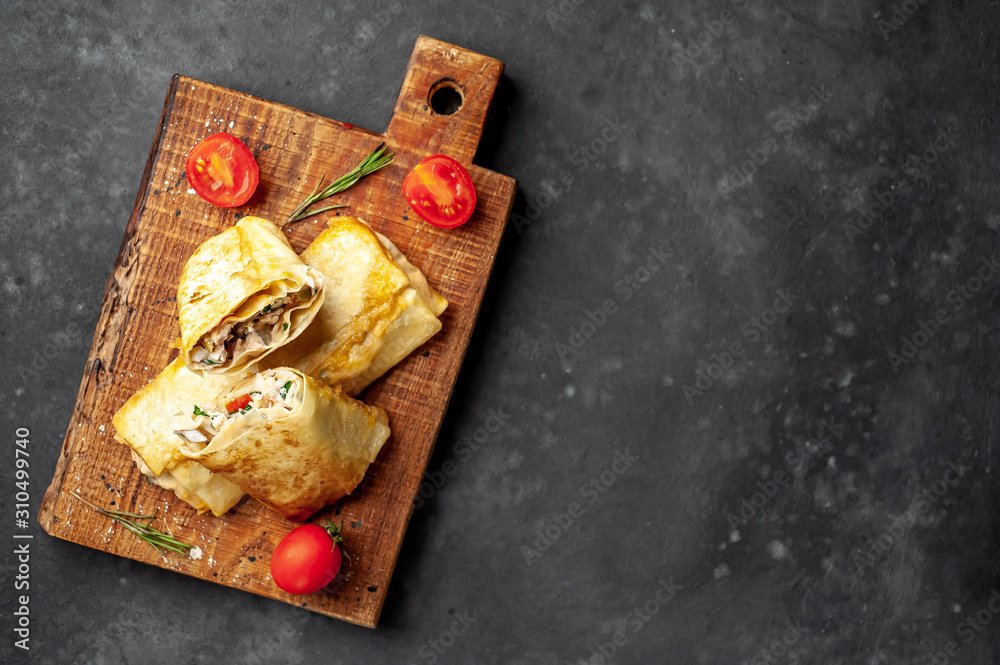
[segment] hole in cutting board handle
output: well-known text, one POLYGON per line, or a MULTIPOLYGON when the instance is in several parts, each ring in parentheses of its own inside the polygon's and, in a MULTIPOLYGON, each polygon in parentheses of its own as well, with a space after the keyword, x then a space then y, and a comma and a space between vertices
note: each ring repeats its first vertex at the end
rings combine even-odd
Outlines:
POLYGON ((452 115, 462 108, 464 101, 464 94, 460 86, 454 80, 448 79, 441 79, 432 86, 429 92, 428 99, 431 109, 436 113, 440 115, 452 115))

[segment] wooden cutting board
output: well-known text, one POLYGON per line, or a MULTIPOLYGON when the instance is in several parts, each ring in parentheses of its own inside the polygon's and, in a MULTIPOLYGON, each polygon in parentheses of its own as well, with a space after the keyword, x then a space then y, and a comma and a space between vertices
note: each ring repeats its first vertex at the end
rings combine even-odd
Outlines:
MULTIPOLYGON (((182 76, 173 77, 142 182, 105 295, 88 360, 55 472, 40 509, 39 522, 50 535, 111 553, 272 598, 372 628, 377 623, 418 490, 463 360, 514 196, 516 181, 471 164, 504 63, 421 35, 417 40, 387 132, 380 134, 182 76), (170 345, 179 334, 175 301, 177 281, 184 262, 201 243, 249 213, 281 223, 325 175, 328 183, 353 167, 384 140, 396 155, 394 163, 325 203, 347 203, 341 213, 360 217, 391 239, 451 304, 442 316, 443 330, 361 395, 361 399, 388 411, 393 433, 355 493, 315 516, 344 522, 346 545, 352 558, 327 590, 309 596, 294 596, 277 589, 269 574, 270 555, 277 543, 296 526, 247 496, 225 516, 199 515, 170 492, 147 483, 130 459, 129 448, 114 442, 111 419, 116 410, 178 354, 170 345), (198 141, 221 130, 237 135, 255 155, 260 169, 260 187, 247 205, 232 209, 214 208, 191 191, 183 173, 186 154, 198 141), (477 189, 478 206, 470 222, 456 229, 443 231, 421 221, 409 208, 400 191, 404 176, 420 159, 435 153, 449 154, 468 168, 477 189), (153 548, 70 495, 74 491, 98 505, 147 514, 159 508, 158 527, 204 551, 201 561, 174 554, 158 555, 153 548), (452 115, 438 103, 440 87, 461 105, 452 115)), ((284 228, 295 251, 302 251, 324 227, 329 213, 284 228)))

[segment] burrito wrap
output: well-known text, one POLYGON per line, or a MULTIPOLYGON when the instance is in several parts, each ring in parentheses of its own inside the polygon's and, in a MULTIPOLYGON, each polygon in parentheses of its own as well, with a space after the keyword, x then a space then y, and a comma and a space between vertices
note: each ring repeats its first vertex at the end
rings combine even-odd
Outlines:
POLYGON ((292 366, 332 386, 340 385, 347 395, 356 395, 440 330, 442 325, 438 317, 448 305, 447 301, 433 290, 421 272, 410 263, 388 239, 376 233, 362 221, 352 217, 338 216, 328 220, 328 226, 301 255, 302 259, 324 275, 327 287, 324 303, 316 319, 305 334, 270 357, 267 364, 292 366))
MULTIPOLYGON (((203 448, 197 443, 184 443, 181 452, 213 472, 224 476, 252 496, 287 518, 302 521, 321 508, 351 493, 360 482, 389 435, 388 419, 384 410, 363 404, 344 395, 340 388, 332 388, 292 368, 276 368, 260 373, 263 378, 282 384, 292 381, 284 406, 253 408, 243 415, 233 416, 203 448)), ((215 402, 215 408, 244 396, 254 387, 255 377, 250 377, 235 385, 215 402)))
POLYGON ((324 279, 321 272, 308 266, 297 256, 280 230, 272 222, 256 217, 245 217, 235 225, 202 243, 186 262, 179 280, 177 298, 181 356, 187 368, 200 374, 236 374, 300 335, 320 310, 324 295, 324 279))

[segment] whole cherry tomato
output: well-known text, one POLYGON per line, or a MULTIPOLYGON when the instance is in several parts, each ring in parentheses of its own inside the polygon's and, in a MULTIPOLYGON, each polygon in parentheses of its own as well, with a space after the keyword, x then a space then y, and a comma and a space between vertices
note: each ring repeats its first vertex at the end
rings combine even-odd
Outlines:
POLYGON ((339 544, 343 542, 341 534, 342 526, 326 521, 324 525, 310 524, 298 527, 288 534, 278 545, 272 554, 270 566, 272 576, 277 586, 287 592, 294 594, 311 594, 325 587, 336 577, 341 565, 342 553, 339 544))

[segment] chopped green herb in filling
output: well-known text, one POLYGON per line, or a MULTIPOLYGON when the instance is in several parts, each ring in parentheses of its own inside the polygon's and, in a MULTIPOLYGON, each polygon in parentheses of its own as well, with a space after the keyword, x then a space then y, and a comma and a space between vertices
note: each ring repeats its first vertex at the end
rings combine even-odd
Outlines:
POLYGON ((209 414, 201 410, 198 405, 195 405, 194 408, 193 415, 197 416, 201 416, 210 417, 209 414))
POLYGON ((288 380, 279 390, 279 395, 282 399, 286 399, 289 390, 291 386, 291 380, 288 380))

